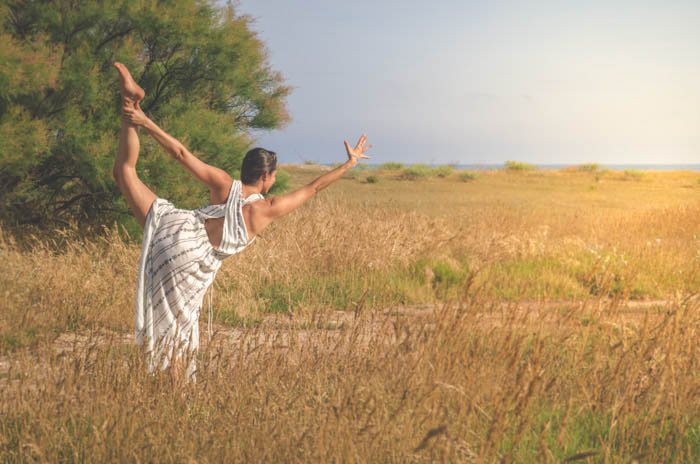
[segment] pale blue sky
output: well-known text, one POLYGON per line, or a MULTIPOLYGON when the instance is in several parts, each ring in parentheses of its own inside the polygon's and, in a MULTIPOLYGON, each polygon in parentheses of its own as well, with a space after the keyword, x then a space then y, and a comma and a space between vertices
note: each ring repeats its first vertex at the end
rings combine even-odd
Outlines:
POLYGON ((508 159, 542 163, 700 163, 700 1, 433 1, 327 1, 239 0, 236 10, 255 18, 252 27, 267 46, 272 67, 282 73, 294 89, 287 102, 292 121, 285 129, 258 134, 258 145, 277 151, 282 162, 316 161, 325 163, 343 160, 342 139, 353 141, 364 131, 374 146, 372 163, 391 161, 435 163, 500 163, 508 159))

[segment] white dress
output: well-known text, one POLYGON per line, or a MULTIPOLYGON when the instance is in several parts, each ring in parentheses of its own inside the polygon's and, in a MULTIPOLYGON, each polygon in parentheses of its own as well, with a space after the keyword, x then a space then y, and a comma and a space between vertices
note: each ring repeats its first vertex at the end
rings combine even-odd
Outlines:
POLYGON ((195 210, 176 209, 173 204, 161 198, 155 200, 146 218, 138 271, 135 313, 135 339, 138 344, 145 344, 149 359, 149 372, 153 372, 158 365, 163 369, 170 365, 172 357, 186 357, 188 378, 193 378, 196 368, 195 355, 199 345, 199 333, 198 320, 204 297, 224 259, 242 251, 250 244, 242 214, 242 206, 263 198, 259 193, 242 198, 242 182, 234 180, 226 204, 211 205, 195 210), (214 248, 209 241, 205 227, 205 219, 224 217, 223 235, 220 247, 214 248))

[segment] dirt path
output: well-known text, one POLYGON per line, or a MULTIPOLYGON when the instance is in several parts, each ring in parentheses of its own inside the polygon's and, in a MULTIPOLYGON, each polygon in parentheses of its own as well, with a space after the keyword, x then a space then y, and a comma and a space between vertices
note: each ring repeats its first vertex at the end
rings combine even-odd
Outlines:
MULTIPOLYGON (((206 350, 211 343, 232 351, 243 346, 266 345, 285 350, 300 343, 311 349, 331 349, 339 339, 351 332, 363 345, 381 335, 381 340, 387 343, 396 343, 401 337, 401 327, 433 326, 443 311, 455 311, 468 312, 473 323, 482 327, 541 327, 554 329, 584 327, 593 323, 623 326, 632 329, 644 323, 659 320, 678 308, 683 303, 666 300, 642 301, 624 301, 597 300, 593 301, 533 302, 498 303, 488 307, 451 307, 436 305, 395 307, 372 312, 334 311, 309 317, 293 314, 278 314, 268 315, 255 327, 232 327, 219 324, 213 324, 213 337, 210 342, 207 332, 206 323, 202 323, 200 332, 201 350, 206 350)), ((133 333, 121 333, 105 330, 62 334, 54 340, 51 348, 57 356, 95 346, 133 344, 133 333)), ((0 380, 8 377, 13 361, 12 356, 1 356, 0 361, 0 380)))

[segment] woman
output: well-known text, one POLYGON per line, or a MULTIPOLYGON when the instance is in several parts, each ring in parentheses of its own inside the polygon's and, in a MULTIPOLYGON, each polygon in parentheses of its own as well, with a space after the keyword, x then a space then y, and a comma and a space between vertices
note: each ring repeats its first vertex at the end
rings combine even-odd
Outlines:
POLYGON ((372 145, 366 145, 366 136, 362 135, 354 148, 344 141, 348 159, 345 163, 292 193, 268 199, 262 198, 276 181, 276 153, 258 148, 249 151, 243 161, 240 180, 234 180, 224 171, 200 161, 178 141, 166 133, 144 114, 139 105, 146 93, 136 83, 125 66, 120 63, 113 63, 119 72, 123 105, 123 115, 113 175, 132 212, 144 229, 144 234, 137 281, 136 322, 136 342, 145 343, 150 356, 149 370, 153 371, 157 365, 167 368, 173 360, 188 356, 187 376, 191 378, 195 368, 193 355, 199 346, 198 321, 204 295, 224 259, 245 249, 263 229, 276 219, 294 210, 357 164, 358 160, 370 158, 364 154, 372 145), (140 148, 137 129, 140 125, 196 178, 207 186, 210 192, 210 205, 193 211, 177 209, 169 202, 159 198, 137 176, 136 165, 140 148))

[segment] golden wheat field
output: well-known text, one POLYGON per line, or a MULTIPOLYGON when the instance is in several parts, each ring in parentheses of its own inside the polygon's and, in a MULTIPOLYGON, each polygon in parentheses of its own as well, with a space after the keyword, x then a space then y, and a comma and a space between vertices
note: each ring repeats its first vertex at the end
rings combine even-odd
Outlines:
MULTIPOLYGON (((100 238, 82 239, 69 231, 47 238, 17 237, 7 231, 0 234, 0 392, 0 455, 3 462, 697 462, 700 458, 700 298, 700 174, 687 172, 544 171, 467 173, 445 170, 434 176, 407 176, 396 170, 356 169, 297 211, 269 227, 249 250, 226 261, 214 285, 214 336, 210 341, 203 329, 196 383, 185 383, 166 372, 147 376, 144 355, 133 344, 133 296, 139 245, 111 227, 100 238)), ((322 166, 285 166, 293 187, 315 178, 322 166)), ((207 324, 205 308, 199 323, 207 324)))

